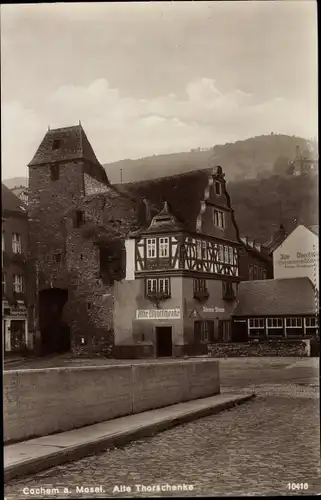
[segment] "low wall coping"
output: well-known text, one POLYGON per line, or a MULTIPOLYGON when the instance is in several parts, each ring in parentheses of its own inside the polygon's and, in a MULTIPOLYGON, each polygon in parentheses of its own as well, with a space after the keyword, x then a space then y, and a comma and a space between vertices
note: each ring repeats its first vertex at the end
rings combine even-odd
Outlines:
POLYGON ((96 366, 97 365, 84 366, 74 366, 58 367, 54 367, 31 369, 3 370, 3 374, 18 374, 37 373, 56 372, 81 371, 101 371, 115 369, 122 369, 131 367, 136 366, 140 367, 142 366, 147 367, 179 365, 193 364, 216 363, 219 361, 208 358, 196 359, 198 358, 189 358, 187 359, 181 358, 177 360, 162 362, 154 362, 124 363, 96 366))

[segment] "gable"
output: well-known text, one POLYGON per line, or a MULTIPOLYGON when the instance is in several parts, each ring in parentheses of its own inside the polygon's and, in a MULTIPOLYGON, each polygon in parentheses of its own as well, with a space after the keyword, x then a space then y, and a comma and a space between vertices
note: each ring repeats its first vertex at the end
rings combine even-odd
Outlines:
POLYGON ((303 254, 310 252, 318 252, 318 236, 303 225, 298 225, 277 248, 273 253, 273 260, 281 258, 286 259, 287 255, 289 259, 296 260, 298 253, 303 254))

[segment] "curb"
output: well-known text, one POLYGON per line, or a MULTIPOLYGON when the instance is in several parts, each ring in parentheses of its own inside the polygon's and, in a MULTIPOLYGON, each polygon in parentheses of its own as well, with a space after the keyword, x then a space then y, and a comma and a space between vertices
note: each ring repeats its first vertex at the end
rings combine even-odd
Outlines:
POLYGON ((110 448, 121 447, 126 445, 132 441, 143 438, 150 437, 179 425, 204 417, 212 415, 237 406, 255 398, 255 394, 250 394, 238 398, 236 401, 230 401, 218 404, 214 404, 208 407, 197 410, 191 410, 182 414, 177 417, 169 417, 159 422, 145 425, 129 431, 120 432, 100 438, 92 442, 84 443, 80 445, 73 446, 51 453, 44 457, 27 459, 21 463, 10 465, 4 468, 4 482, 6 483, 14 479, 17 479, 27 475, 34 474, 50 468, 70 462, 79 460, 87 456, 105 451, 110 448))

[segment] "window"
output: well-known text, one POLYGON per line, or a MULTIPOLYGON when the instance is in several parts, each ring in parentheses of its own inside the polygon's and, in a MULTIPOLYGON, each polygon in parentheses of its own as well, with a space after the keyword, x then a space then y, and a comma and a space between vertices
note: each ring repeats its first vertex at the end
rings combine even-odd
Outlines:
POLYGON ((234 262, 234 252, 232 247, 228 247, 228 263, 233 264, 234 262))
POLYGON ((219 245, 219 262, 224 262, 224 249, 223 245, 219 245))
POLYGON ((213 209, 213 220, 214 226, 220 228, 224 228, 225 226, 225 216, 224 212, 221 211, 216 209, 213 209))
POLYGON ((195 321, 194 324, 194 335, 195 339, 201 342, 209 342, 214 341, 214 321, 195 321))
POLYGON ((13 275, 13 288, 15 293, 22 293, 23 291, 23 276, 19 275, 13 275))
POLYGON ((54 139, 53 142, 52 146, 52 150, 56 150, 60 148, 61 142, 59 139, 54 139))
POLYGON ((234 297, 234 293, 233 286, 232 282, 222 282, 222 286, 223 298, 228 297, 234 297))
POLYGON ((317 328, 318 324, 318 318, 316 317, 308 317, 306 318, 305 319, 305 326, 308 327, 313 328, 317 328))
POLYGON ((201 246, 201 253, 202 259, 206 259, 207 257, 208 242, 203 240, 202 239, 201 246))
POLYGON ((147 294, 149 295, 157 292, 157 279, 147 279, 147 294))
POLYGON ((264 329, 264 318, 250 318, 249 321, 249 325, 248 323, 249 328, 264 329))
POLYGON ((215 194, 219 196, 221 196, 222 192, 222 187, 220 183, 216 181, 215 184, 215 194))
POLYGON ((54 255, 55 261, 56 262, 61 262, 62 258, 62 254, 61 253, 57 253, 54 255))
POLYGON ((229 247, 225 246, 224 247, 224 263, 228 263, 229 261, 229 247))
POLYGON ((286 318, 286 327, 289 328, 302 328, 302 318, 296 317, 292 317, 294 318, 286 318))
POLYGON ((169 297, 170 295, 170 279, 168 278, 151 278, 146 280, 146 294, 148 295, 152 295, 156 293, 162 294, 169 297))
POLYGON ((168 257, 169 255, 169 238, 167 237, 165 238, 160 238, 159 241, 159 256, 162 258, 168 257))
POLYGON ((12 236, 12 247, 13 253, 20 254, 21 252, 21 238, 20 234, 16 233, 13 233, 12 236))
POLYGON ((50 173, 51 181, 55 181, 59 180, 60 172, 60 170, 59 165, 51 165, 50 168, 50 173))
POLYGON ((77 210, 75 214, 75 216, 74 227, 78 227, 77 228, 81 227, 84 223, 84 215, 82 211, 78 210, 77 210))
POLYGON ((193 284, 194 288, 194 292, 201 292, 206 291, 206 280, 204 279, 194 279, 193 284))
POLYGON ((283 328, 283 319, 281 318, 268 318, 267 321, 267 327, 270 328, 283 328))
POLYGON ((156 238, 151 238, 153 239, 147 239, 147 258, 156 258, 156 238))
POLYGON ((158 281, 158 292, 161 293, 166 294, 164 295, 169 295, 169 279, 167 278, 160 278, 158 281))
POLYGON ((253 280, 253 266, 251 263, 249 266, 249 280, 253 280))
POLYGON ((2 273, 2 294, 3 296, 6 292, 6 275, 3 271, 2 273))
POLYGON ((202 258, 202 244, 201 240, 197 240, 196 243, 196 258, 199 260, 203 259, 202 258))
POLYGON ((90 310, 92 310, 92 303, 91 302, 87 302, 87 308, 88 312, 90 310))

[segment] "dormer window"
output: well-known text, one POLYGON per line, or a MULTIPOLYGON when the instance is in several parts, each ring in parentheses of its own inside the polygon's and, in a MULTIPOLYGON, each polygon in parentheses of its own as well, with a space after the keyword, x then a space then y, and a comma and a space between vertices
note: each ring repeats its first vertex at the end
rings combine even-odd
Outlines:
POLYGON ((156 258, 156 238, 150 238, 152 239, 147 239, 147 258, 156 258))
POLYGON ((60 171, 59 166, 60 165, 51 165, 50 170, 51 181, 55 181, 59 180, 60 171))
POLYGON ((217 209, 213 209, 213 222, 214 226, 222 229, 225 228, 225 213, 222 211, 217 209))
POLYGON ((165 258, 169 256, 169 237, 159 238, 159 255, 161 258, 165 258))
POLYGON ((222 192, 222 188, 221 183, 220 183, 217 181, 216 180, 214 185, 215 189, 215 194, 219 196, 221 196, 222 192))

